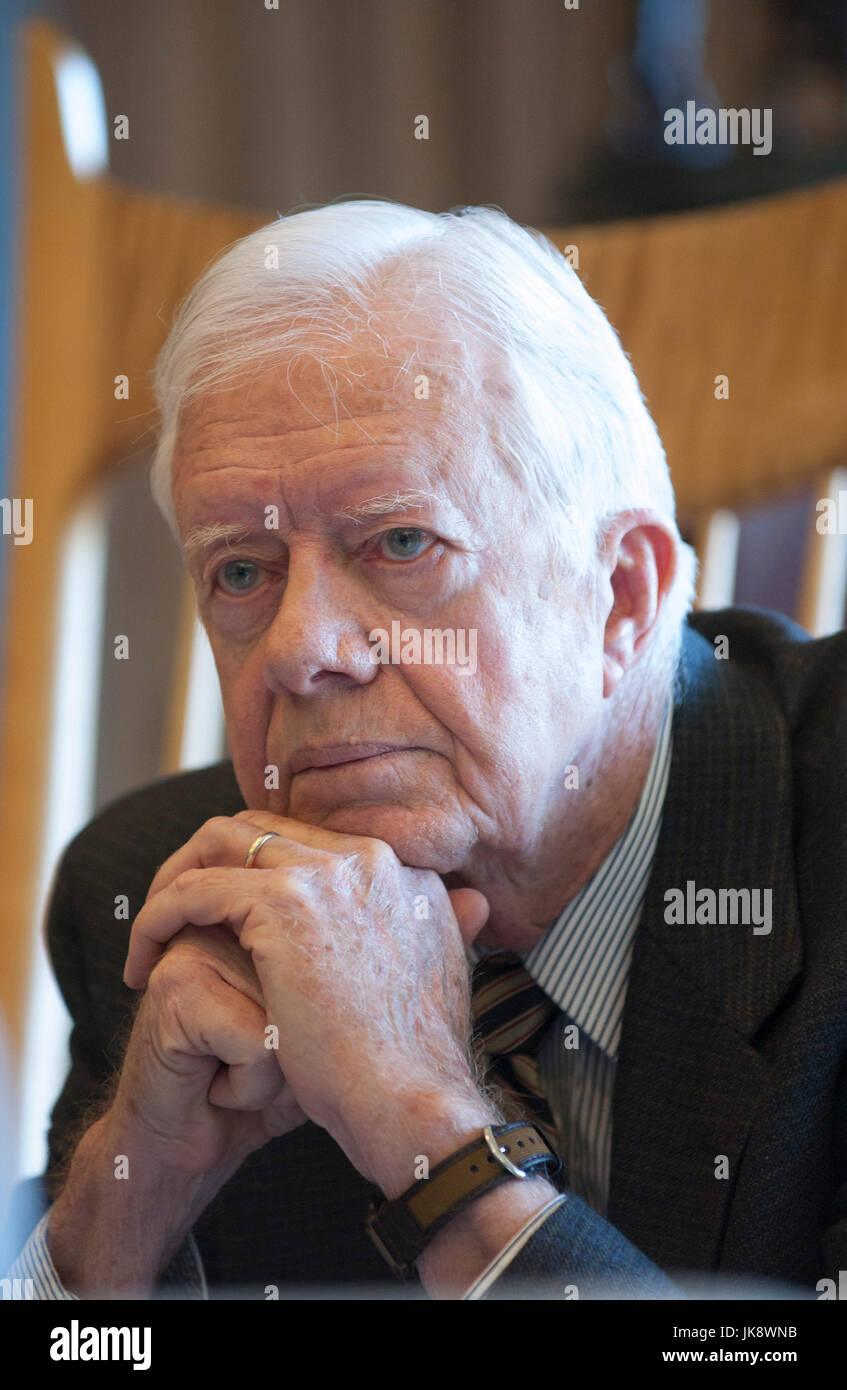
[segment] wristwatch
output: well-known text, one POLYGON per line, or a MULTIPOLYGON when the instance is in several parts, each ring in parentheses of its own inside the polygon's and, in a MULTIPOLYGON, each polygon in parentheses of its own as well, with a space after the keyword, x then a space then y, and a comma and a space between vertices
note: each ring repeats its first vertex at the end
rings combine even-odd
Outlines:
POLYGON ((418 1179, 394 1201, 372 1199, 365 1227, 377 1249, 398 1277, 408 1281, 416 1276, 415 1262, 437 1233, 453 1218, 478 1198, 508 1179, 523 1180, 542 1170, 551 1178, 561 1172, 562 1163, 535 1126, 522 1122, 487 1127, 481 1135, 437 1165, 427 1178, 418 1179))

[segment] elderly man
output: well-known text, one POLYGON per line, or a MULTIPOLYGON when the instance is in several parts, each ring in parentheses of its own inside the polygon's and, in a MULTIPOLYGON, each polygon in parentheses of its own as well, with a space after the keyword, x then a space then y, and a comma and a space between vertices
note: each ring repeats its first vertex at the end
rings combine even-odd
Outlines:
POLYGON ((664 453, 617 338, 558 251, 492 208, 435 215, 380 201, 354 201, 294 215, 244 238, 204 274, 182 308, 156 368, 162 423, 153 487, 183 546, 221 683, 233 764, 173 778, 111 806, 65 852, 48 919, 54 965, 75 1019, 71 1072, 52 1119, 49 1208, 15 1266, 45 1297, 284 1290, 417 1276, 430 1297, 679 1297, 686 1271, 716 1271, 814 1285, 847 1267, 844 744, 847 638, 812 642, 785 620, 740 610, 689 619, 694 558, 678 534, 664 453), (129 940, 111 905, 127 893, 135 916, 129 940))

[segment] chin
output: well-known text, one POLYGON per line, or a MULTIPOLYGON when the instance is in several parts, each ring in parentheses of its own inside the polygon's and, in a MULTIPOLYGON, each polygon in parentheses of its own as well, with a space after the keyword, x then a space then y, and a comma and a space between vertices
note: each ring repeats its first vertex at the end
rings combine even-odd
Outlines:
POLYGON ((319 813, 313 810, 296 818, 336 833, 380 839, 389 845, 402 863, 410 867, 432 870, 443 875, 460 869, 470 847, 466 829, 464 836, 455 823, 438 808, 409 808, 386 804, 371 804, 360 806, 350 805, 319 813))

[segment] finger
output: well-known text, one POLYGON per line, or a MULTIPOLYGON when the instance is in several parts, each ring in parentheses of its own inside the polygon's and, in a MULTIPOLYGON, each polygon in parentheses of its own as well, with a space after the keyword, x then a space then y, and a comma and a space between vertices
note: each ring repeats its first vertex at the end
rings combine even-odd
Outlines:
MULTIPOLYGON (((283 823, 280 817, 268 817, 266 813, 250 812, 231 817, 220 816, 211 818, 159 868, 147 892, 146 902, 167 887, 183 873, 191 869, 217 867, 243 868, 247 854, 257 836, 275 828, 269 821, 283 823)), ((310 846, 305 838, 298 840, 277 830, 281 843, 275 846, 271 840, 262 846, 260 867, 277 867, 284 862, 307 862, 303 847, 312 849, 312 854, 321 853, 319 845, 310 846)), ((298 822, 284 821, 285 826, 296 826, 298 822)))
POLYGON ((261 1111, 280 1100, 287 1084, 273 1052, 262 1049, 262 1054, 245 1061, 230 1063, 216 1074, 209 1089, 208 1096, 210 1103, 225 1109, 252 1111, 261 1111))
POLYGON ((162 864, 157 871, 148 890, 146 901, 171 883, 182 873, 193 868, 203 868, 215 866, 234 867, 242 866, 250 845, 260 831, 260 827, 254 827, 251 834, 246 821, 237 821, 232 817, 216 816, 205 822, 195 834, 162 864))
POLYGON ((262 830, 276 832, 281 838, 315 850, 335 855, 347 855, 361 849, 363 839, 374 839, 327 830, 267 811, 251 809, 237 813, 233 819, 246 822, 262 830))
POLYGON ((265 1012, 237 990, 224 983, 224 995, 201 1021, 202 1032, 211 1053, 221 1061, 222 1067, 213 1078, 208 1094, 209 1103, 228 1109, 250 1111, 261 1110, 278 1099, 286 1084, 274 1051, 264 1046, 266 1019, 265 1012))
POLYGON ((449 891, 450 900, 465 947, 469 946, 484 926, 490 913, 490 907, 487 899, 479 890, 463 887, 449 891))
POLYGON ((190 924, 200 927, 218 924, 228 926, 239 939, 245 917, 258 900, 265 881, 251 870, 216 867, 202 870, 189 870, 149 900, 140 911, 133 924, 123 979, 128 988, 139 989, 145 986, 151 970, 161 955, 165 944, 184 927, 190 924))
POLYGON ((188 947, 196 959, 196 952, 201 952, 199 964, 212 964, 226 984, 239 990, 264 1011, 265 1005, 261 985, 251 954, 243 948, 228 927, 215 925, 201 928, 187 925, 171 939, 163 949, 163 955, 188 947))

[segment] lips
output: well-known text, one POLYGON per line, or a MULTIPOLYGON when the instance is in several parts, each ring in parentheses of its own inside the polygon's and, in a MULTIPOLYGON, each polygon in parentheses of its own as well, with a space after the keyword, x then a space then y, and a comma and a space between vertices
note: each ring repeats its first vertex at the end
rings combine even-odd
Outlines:
POLYGON ((383 743, 364 743, 360 744, 331 745, 303 749, 292 758, 290 766, 292 776, 313 769, 324 769, 379 756, 386 753, 408 751, 408 746, 383 743))

